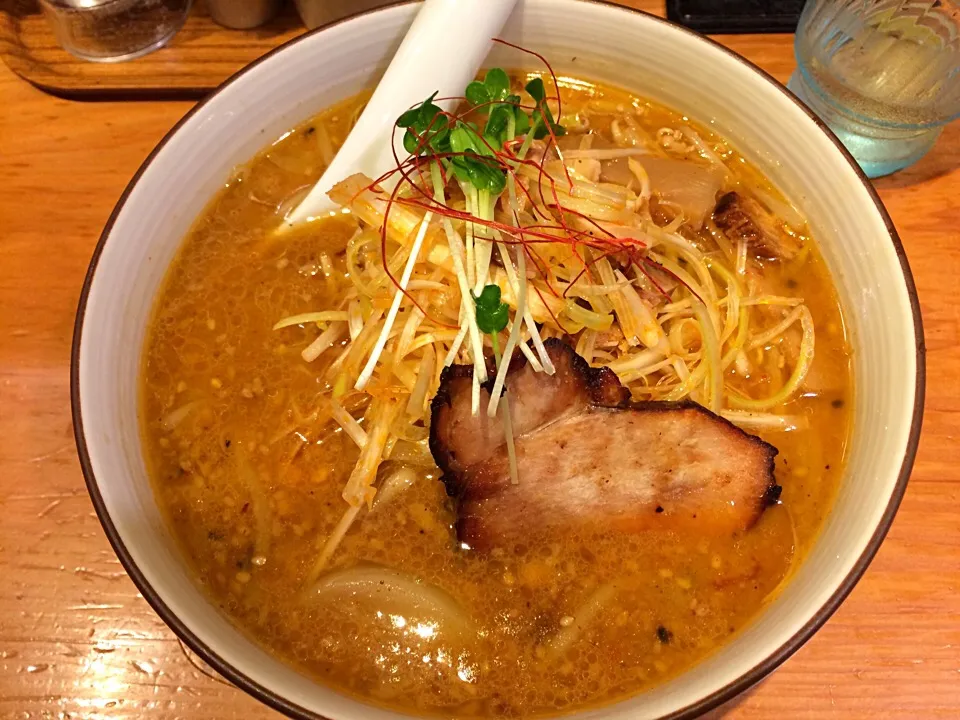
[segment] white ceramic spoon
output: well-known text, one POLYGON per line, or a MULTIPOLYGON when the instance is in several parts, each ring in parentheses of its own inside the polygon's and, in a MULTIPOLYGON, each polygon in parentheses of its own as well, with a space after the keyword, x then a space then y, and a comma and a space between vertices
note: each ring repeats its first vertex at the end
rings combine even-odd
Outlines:
MULTIPOLYGON (((324 174, 297 207, 287 215, 281 229, 286 229, 309 219, 326 215, 336 207, 327 195, 332 186, 349 175, 360 172, 375 179, 395 165, 391 137, 396 144, 397 157, 404 158, 408 156, 402 145, 402 133, 393 133, 396 117, 437 91, 439 97, 462 96, 466 85, 474 79, 490 49, 493 38, 499 34, 518 0, 425 0, 406 36, 357 122, 324 174)), ((452 110, 456 100, 436 102, 445 110, 452 110)))

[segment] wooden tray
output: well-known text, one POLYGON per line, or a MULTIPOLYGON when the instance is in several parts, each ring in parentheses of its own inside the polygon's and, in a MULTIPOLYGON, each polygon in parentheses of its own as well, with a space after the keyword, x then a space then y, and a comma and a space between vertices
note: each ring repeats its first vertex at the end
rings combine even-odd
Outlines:
MULTIPOLYGON (((207 93, 244 66, 279 45, 305 32, 292 2, 270 23, 256 30, 244 31, 228 30, 214 23, 208 15, 202 2, 197 3, 185 25, 168 46, 133 61, 118 63, 94 63, 75 58, 58 45, 35 0, 0 0, 0 56, 13 71, 26 80, 52 94, 76 99, 117 98, 197 98, 207 93)), ((789 74, 792 63, 770 67, 768 47, 783 42, 783 35, 724 35, 719 38, 725 44, 748 58, 764 59, 768 70, 784 81, 789 74)), ((664 0, 617 0, 620 4, 664 15, 664 0)))
POLYGON ((245 31, 230 30, 217 25, 208 15, 203 3, 196 3, 185 25, 166 47, 132 61, 117 63, 94 63, 75 58, 59 46, 35 0, 0 0, 0 56, 14 72, 40 88, 57 95, 88 98, 92 96, 195 97, 203 95, 248 63, 277 46, 306 31, 291 2, 276 19, 261 28, 245 31))

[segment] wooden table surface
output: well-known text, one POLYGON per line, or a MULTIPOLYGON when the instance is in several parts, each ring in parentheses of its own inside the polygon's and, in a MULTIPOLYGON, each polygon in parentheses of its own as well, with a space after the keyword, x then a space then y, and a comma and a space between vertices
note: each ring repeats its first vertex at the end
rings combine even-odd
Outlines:
MULTIPOLYGON (((89 501, 75 454, 69 404, 69 353, 74 314, 86 267, 101 229, 128 180, 157 141, 191 106, 186 102, 74 102, 47 96, 0 65, 0 718, 201 718, 205 720, 268 718, 276 715, 218 678, 183 647, 138 594, 111 551, 89 501)), ((920 452, 905 500, 890 533, 869 571, 837 614, 803 649, 763 683, 714 715, 732 718, 823 718, 829 720, 908 718, 960 718, 960 457, 955 440, 960 423, 960 125, 948 128, 933 153, 914 167, 877 184, 903 239, 919 287, 928 347, 928 394, 920 452)), ((793 65, 790 36, 756 36, 723 40, 784 79, 793 65)))

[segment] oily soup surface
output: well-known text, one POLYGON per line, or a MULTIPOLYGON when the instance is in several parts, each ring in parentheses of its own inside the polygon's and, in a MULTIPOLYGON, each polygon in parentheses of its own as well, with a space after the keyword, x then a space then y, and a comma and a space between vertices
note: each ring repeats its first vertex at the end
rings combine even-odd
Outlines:
MULTIPOLYGON (((341 492, 359 454, 356 445, 330 419, 321 399, 329 394, 322 372, 336 352, 306 364, 299 353, 318 336, 314 325, 272 330, 273 323, 289 315, 338 306, 336 275, 345 272, 344 249, 356 226, 346 214, 280 240, 268 239, 278 221, 277 206, 319 175, 366 99, 353 98, 289 133, 237 171, 200 217, 170 270, 149 331, 143 367, 142 423, 148 461, 159 500, 203 587, 237 624, 273 652, 336 688, 393 708, 430 714, 525 716, 603 704, 643 690, 679 673, 721 645, 757 613, 814 540, 833 498, 850 429, 851 370, 840 311, 826 268, 808 241, 802 262, 767 264, 765 272, 770 293, 802 296, 816 323, 816 355, 807 388, 778 411, 809 418, 809 429, 759 434, 780 449, 775 468, 783 502, 766 510, 757 525, 739 536, 719 539, 667 533, 617 535, 599 529, 534 536, 482 556, 458 548, 453 528, 456 512, 427 456, 407 458, 414 483, 390 500, 361 515, 334 556, 333 570, 368 564, 410 573, 440 595, 411 606, 387 581, 362 601, 351 589, 311 592, 304 584, 320 548, 345 511, 341 492)), ((609 117, 594 113, 591 130, 608 137, 618 104, 635 112, 645 132, 689 123, 677 113, 613 89, 570 83, 563 88, 566 115, 591 106, 612 108, 609 117)), ((742 387, 759 391, 784 366, 760 350, 761 364, 742 387)), ((393 458, 381 466, 381 475, 400 465, 393 458)), ((701 129, 708 144, 721 141, 701 129)))

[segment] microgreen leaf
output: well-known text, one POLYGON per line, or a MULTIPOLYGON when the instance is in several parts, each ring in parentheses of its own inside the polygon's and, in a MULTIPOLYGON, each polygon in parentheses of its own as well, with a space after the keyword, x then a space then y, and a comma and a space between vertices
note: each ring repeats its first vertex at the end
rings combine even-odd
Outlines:
POLYGON ((472 139, 474 149, 479 155, 491 157, 495 157, 495 149, 499 149, 499 144, 491 143, 489 139, 481 136, 476 125, 468 122, 467 126, 472 139))
POLYGON ((450 144, 451 150, 455 153, 473 152, 478 155, 490 157, 494 157, 494 153, 489 146, 491 143, 480 136, 475 125, 471 123, 458 122, 450 132, 450 144))
POLYGON ((429 148, 436 152, 441 152, 448 133, 448 129, 441 108, 433 103, 436 92, 420 105, 405 112, 397 119, 396 126, 407 128, 403 141, 404 148, 411 154, 423 152, 429 148))
POLYGON ((509 77, 503 69, 499 68, 492 68, 487 73, 484 81, 484 85, 491 100, 501 101, 507 98, 510 93, 510 84, 509 77))
POLYGON ((505 71, 500 68, 492 68, 487 73, 483 81, 473 81, 466 88, 465 95, 469 103, 474 107, 505 100, 510 95, 510 83, 509 78, 505 71))
POLYGON ((467 125, 458 123, 450 132, 450 142, 451 150, 456 153, 464 153, 470 151, 476 152, 474 137, 467 125))
MULTIPOLYGON (((555 122, 547 106, 543 104, 542 109, 547 118, 548 125, 552 129, 554 137, 560 137, 565 135, 565 128, 555 122)), ((534 135, 535 139, 541 139, 550 134, 547 125, 542 122, 537 122, 535 128, 534 135)))
POLYGON ((527 133, 530 127, 530 119, 520 106, 521 98, 517 95, 508 95, 503 102, 492 106, 484 130, 484 136, 497 140, 492 145, 499 149, 508 139, 508 132, 509 120, 512 115, 514 119, 513 137, 521 136, 527 133))
POLYGON ((519 105, 522 98, 518 95, 512 95, 507 98, 506 102, 510 103, 515 115, 515 136, 521 136, 527 133, 530 127, 530 121, 528 116, 519 105))
POLYGON ((418 147, 420 143, 417 135, 408 129, 403 138, 403 147, 411 155, 418 153, 418 147))
POLYGON ((502 146, 505 136, 508 124, 509 116, 513 113, 513 109, 510 105, 501 104, 493 107, 490 112, 487 122, 484 129, 484 135, 495 140, 493 144, 497 147, 502 146))
POLYGON ((565 129, 555 121, 546 101, 546 92, 542 78, 535 78, 526 85, 526 90, 536 102, 537 107, 533 114, 534 115, 533 130, 535 139, 542 139, 552 130, 554 136, 558 137, 565 134, 565 129))
POLYGON ((468 102, 474 107, 486 104, 490 102, 490 96, 483 82, 479 81, 472 81, 466 88, 465 95, 468 102))
POLYGON ((501 302, 501 291, 498 285, 492 284, 485 286, 479 295, 475 297, 477 325, 482 332, 489 334, 499 333, 506 327, 509 317, 509 309, 507 305, 501 302))
POLYGON ((486 190, 494 197, 502 193, 506 186, 506 178, 504 172, 498 167, 493 167, 486 161, 482 159, 477 159, 473 164, 471 169, 472 175, 472 181, 475 187, 479 190, 486 190))
POLYGON ((407 128, 414 126, 419 121, 421 106, 417 106, 410 109, 405 112, 396 120, 396 127, 407 128))
POLYGON ((421 106, 420 111, 420 116, 419 120, 423 129, 429 127, 436 115, 441 112, 441 108, 440 108, 432 102, 438 93, 434 92, 421 106))
POLYGON ((463 157, 454 157, 450 159, 450 166, 456 179, 462 183, 472 183, 471 164, 467 158, 463 157))
POLYGON ((504 189, 506 185, 506 179, 503 171, 497 166, 491 165, 494 161, 477 155, 468 150, 465 155, 451 158, 451 166, 455 175, 460 182, 466 182, 471 184, 478 190, 487 190, 493 196, 499 195, 504 189))
MULTIPOLYGON (((509 116, 514 115, 515 127, 520 127, 524 134, 530 126, 528 116, 519 108, 520 96, 510 94, 510 79, 506 72, 500 68, 492 68, 487 72, 483 81, 474 81, 467 86, 465 94, 469 103, 487 113, 488 117, 483 133, 490 145, 499 150, 507 139, 509 116)), ((485 154, 481 148, 476 148, 479 154, 485 154)), ((515 129, 514 136, 518 133, 515 129)))
POLYGON ((545 85, 544 84, 542 78, 536 77, 529 82, 525 87, 528 94, 530 94, 537 103, 543 102, 546 97, 545 85))

